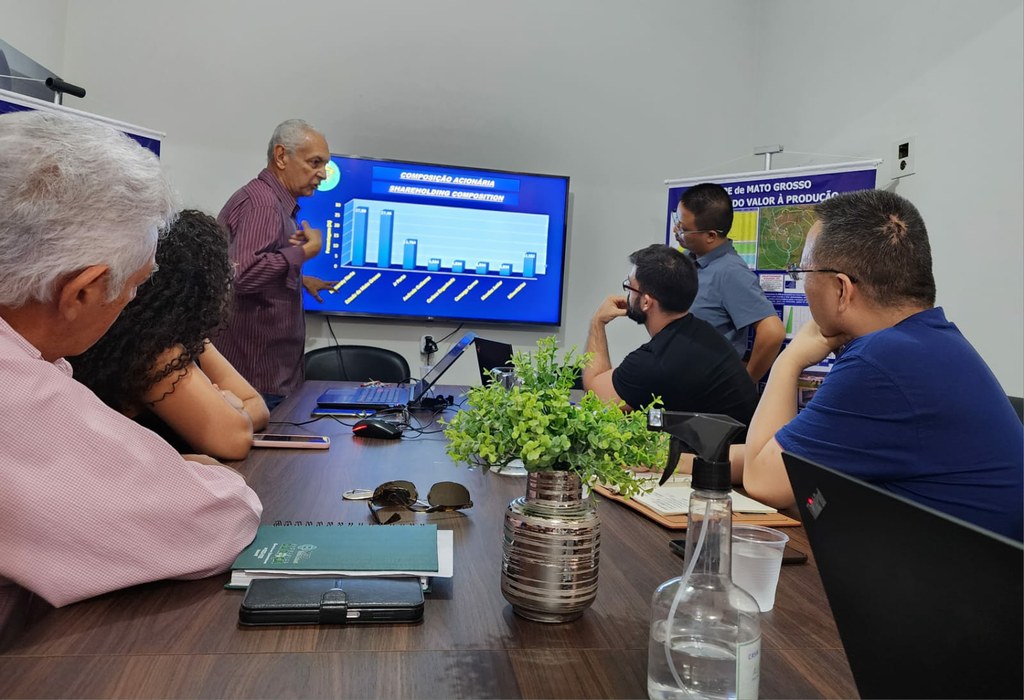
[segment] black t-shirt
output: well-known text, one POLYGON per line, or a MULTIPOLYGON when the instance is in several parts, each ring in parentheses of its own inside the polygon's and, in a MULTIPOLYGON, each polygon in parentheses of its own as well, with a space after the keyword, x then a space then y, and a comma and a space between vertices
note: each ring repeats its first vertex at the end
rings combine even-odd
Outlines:
POLYGON ((655 396, 661 396, 665 410, 725 414, 748 426, 758 402, 757 389, 730 343, 707 322, 688 314, 670 323, 645 344, 628 355, 613 372, 612 381, 616 393, 632 408, 639 409, 650 403, 655 396))

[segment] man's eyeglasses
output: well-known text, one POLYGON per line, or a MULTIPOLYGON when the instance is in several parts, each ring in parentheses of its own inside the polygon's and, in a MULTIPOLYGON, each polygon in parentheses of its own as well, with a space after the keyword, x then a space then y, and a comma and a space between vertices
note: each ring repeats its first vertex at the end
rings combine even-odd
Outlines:
POLYGON ((677 242, 683 243, 685 234, 708 233, 714 234, 719 237, 725 233, 721 230, 711 229, 683 230, 681 229, 674 233, 677 242))
POLYGON ((852 283, 858 283, 858 278, 838 270, 829 268, 819 268, 815 269, 809 268, 799 268, 793 264, 786 265, 786 271, 794 281, 800 280, 802 274, 814 272, 821 273, 846 274, 852 283))
POLYGON ((468 490, 464 485, 449 481, 437 482, 430 488, 426 503, 418 499, 418 491, 413 483, 403 480, 394 480, 382 484, 372 491, 365 489, 357 489, 344 492, 343 497, 350 500, 367 500, 370 511, 377 524, 389 524, 402 519, 399 513, 393 512, 385 519, 381 519, 380 509, 387 507, 398 507, 417 512, 431 513, 442 511, 452 511, 471 508, 473 504, 468 490))
POLYGON ((622 289, 627 292, 631 291, 640 294, 644 293, 639 289, 634 287, 629 284, 629 278, 623 280, 622 285, 622 289))

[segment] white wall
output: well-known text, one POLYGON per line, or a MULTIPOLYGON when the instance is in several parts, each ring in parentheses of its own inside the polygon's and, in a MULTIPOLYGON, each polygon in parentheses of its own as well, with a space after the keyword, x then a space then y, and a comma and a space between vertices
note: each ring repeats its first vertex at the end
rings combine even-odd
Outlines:
MULTIPOLYGON (((527 347, 539 336, 558 332, 563 343, 584 345, 589 317, 603 296, 618 292, 628 270, 627 253, 661 238, 665 178, 689 171, 689 163, 711 164, 736 148, 735 138, 749 129, 750 90, 722 92, 714 119, 693 108, 681 86, 716 93, 748 69, 743 52, 708 59, 722 39, 687 27, 718 26, 741 46, 751 42, 755 23, 742 1, 682 5, 674 0, 644 0, 636 3, 532 0, 507 4, 449 0, 428 2, 304 2, 299 13, 285 12, 283 3, 186 1, 70 2, 68 18, 67 64, 74 67, 74 80, 90 90, 81 108, 168 132, 162 158, 188 202, 216 212, 231 193, 260 170, 271 129, 284 118, 301 116, 324 131, 334 152, 569 175, 573 196, 564 323, 561 329, 475 328, 483 335, 527 347)), ((389 345, 406 355, 414 369, 419 365, 418 342, 422 334, 447 335, 456 325, 333 320, 339 340, 389 345)), ((642 330, 623 319, 611 328, 613 352, 619 359, 646 337, 642 330)), ((453 370, 452 380, 470 382, 475 375, 475 361, 469 357, 453 370)), ((329 335, 318 317, 310 317, 310 344, 324 344, 329 335)))
MULTIPOLYGON (((265 145, 274 124, 288 117, 304 117, 324 131, 334 152, 570 175, 573 200, 562 342, 583 346, 590 314, 605 294, 618 292, 629 252, 662 237, 666 178, 754 169, 759 159, 720 166, 764 143, 784 143, 788 152, 776 166, 833 161, 791 156, 794 151, 887 158, 891 140, 916 134, 918 174, 899 183, 899 191, 918 203, 932 232, 940 301, 993 367, 1009 393, 1024 394, 1021 300, 1022 220, 1022 25, 1020 0, 867 2, 780 0, 770 3, 657 0, 529 0, 513 3, 322 0, 290 5, 265 1, 67 0, 63 76, 90 91, 76 107, 168 132, 163 159, 189 204, 214 211, 263 165, 265 145)), ((339 340, 392 346, 418 366, 417 343, 422 333, 443 336, 455 325, 333 320, 339 340)), ((0 36, 46 64, 36 51, 54 51, 49 36, 25 34, 25 47, 7 30, 9 10, 20 24, 51 24, 54 36, 64 32, 55 3, 0 0, 0 36)), ((609 326, 613 361, 643 340, 643 331, 623 319, 609 326)), ((481 334, 525 346, 553 330, 477 329, 481 334)), ((310 346, 324 344, 329 335, 318 317, 310 317, 310 346)), ((476 370, 470 357, 455 367, 451 380, 470 382, 476 370)))
POLYGON ((916 135, 916 174, 897 181, 896 191, 917 204, 929 229, 939 303, 984 357, 1009 394, 1024 395, 1024 281, 1024 18, 1024 4, 1019 0, 986 0, 968 3, 957 0, 862 0, 856 3, 826 1, 778 0, 765 4, 758 51, 767 70, 759 81, 757 103, 764 106, 754 124, 758 140, 809 152, 836 153, 885 158, 876 186, 890 187, 892 143, 909 135, 916 135))
POLYGON ((65 28, 68 11, 68 0, 0 0, 0 38, 33 60, 60 75, 69 82, 76 84, 75 78, 64 74, 65 38, 65 28))

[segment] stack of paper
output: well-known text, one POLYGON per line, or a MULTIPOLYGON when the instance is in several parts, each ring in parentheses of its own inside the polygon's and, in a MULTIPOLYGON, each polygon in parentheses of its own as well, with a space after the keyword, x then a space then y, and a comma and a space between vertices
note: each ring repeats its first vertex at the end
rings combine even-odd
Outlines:
MULTIPOLYGON (((633 496, 634 500, 662 516, 686 515, 689 510, 689 502, 692 491, 689 475, 675 477, 664 485, 656 487, 653 491, 633 496)), ((761 503, 741 494, 733 492, 731 494, 733 512, 762 514, 776 513, 777 509, 761 503)))

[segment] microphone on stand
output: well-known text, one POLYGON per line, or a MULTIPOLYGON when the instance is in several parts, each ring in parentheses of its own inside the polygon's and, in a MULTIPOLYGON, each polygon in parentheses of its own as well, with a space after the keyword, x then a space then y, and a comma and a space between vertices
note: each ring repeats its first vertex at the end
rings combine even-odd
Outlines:
POLYGON ((24 76, 10 75, 0 75, 0 78, 8 78, 14 80, 20 80, 34 82, 41 82, 54 92, 54 102, 57 104, 63 104, 62 98, 65 93, 82 99, 86 94, 86 90, 79 86, 64 81, 54 76, 43 79, 24 76))
POLYGON ((80 98, 84 98, 86 94, 86 90, 81 87, 64 81, 56 77, 52 76, 45 79, 45 85, 56 93, 65 93, 80 98))

